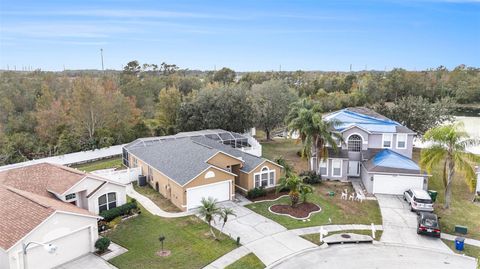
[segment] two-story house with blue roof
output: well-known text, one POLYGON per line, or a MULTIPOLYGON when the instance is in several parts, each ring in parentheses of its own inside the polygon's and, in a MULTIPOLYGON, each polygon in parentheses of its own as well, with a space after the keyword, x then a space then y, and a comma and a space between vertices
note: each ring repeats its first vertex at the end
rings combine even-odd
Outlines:
POLYGON ((329 146, 326 160, 318 160, 316 156, 312 156, 310 166, 314 170, 325 179, 346 181, 353 178, 360 178, 367 191, 371 193, 400 194, 410 188, 425 189, 427 184, 427 176, 422 172, 417 163, 412 160, 413 141, 415 134, 412 130, 367 108, 356 107, 344 109, 327 114, 323 116, 324 120, 337 122, 334 131, 340 133, 344 141, 339 143, 337 152, 329 146))

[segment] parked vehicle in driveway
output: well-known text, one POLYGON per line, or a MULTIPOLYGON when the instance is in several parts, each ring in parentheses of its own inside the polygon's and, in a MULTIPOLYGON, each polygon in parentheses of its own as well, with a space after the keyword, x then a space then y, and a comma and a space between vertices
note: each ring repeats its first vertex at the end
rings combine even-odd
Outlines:
POLYGON ((417 227, 417 234, 423 234, 435 237, 440 238, 441 232, 439 224, 437 215, 432 213, 426 212, 419 212, 417 219, 418 226, 417 227))
POLYGON ((410 210, 413 212, 418 211, 422 211, 433 212, 433 203, 431 198, 429 194, 424 190, 412 189, 410 189, 404 192, 404 200, 408 202, 410 205, 410 210))

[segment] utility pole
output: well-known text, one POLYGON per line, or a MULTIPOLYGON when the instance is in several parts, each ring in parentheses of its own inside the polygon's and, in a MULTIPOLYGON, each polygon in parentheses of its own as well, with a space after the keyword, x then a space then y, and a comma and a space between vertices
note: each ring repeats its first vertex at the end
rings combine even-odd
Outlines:
POLYGON ((101 54, 101 58, 102 70, 104 73, 104 65, 103 52, 103 48, 100 49, 101 54))

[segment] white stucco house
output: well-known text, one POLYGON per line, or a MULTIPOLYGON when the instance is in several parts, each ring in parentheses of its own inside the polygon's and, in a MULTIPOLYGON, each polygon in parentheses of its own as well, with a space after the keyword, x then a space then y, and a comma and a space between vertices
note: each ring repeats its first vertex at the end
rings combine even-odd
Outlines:
POLYGON ((122 205, 126 202, 126 186, 103 178, 67 167, 46 163, 42 163, 24 167, 16 168, 0 172, 0 207, 2 214, 0 221, 0 268, 12 269, 25 268, 25 264, 30 268, 50 268, 61 265, 95 250, 94 244, 98 237, 97 221, 101 218, 97 215, 102 211, 122 205), (54 254, 50 254, 43 248, 41 244, 54 244, 57 248, 54 254), (28 246, 26 256, 23 252, 23 245, 34 242, 28 246))

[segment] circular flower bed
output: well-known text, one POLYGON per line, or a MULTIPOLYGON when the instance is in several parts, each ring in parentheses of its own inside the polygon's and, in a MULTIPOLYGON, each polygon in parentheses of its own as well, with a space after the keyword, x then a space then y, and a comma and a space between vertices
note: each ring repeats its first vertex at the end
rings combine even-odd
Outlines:
POLYGON ((308 203, 301 203, 296 205, 296 207, 292 207, 291 205, 278 204, 270 206, 269 210, 273 213, 281 215, 287 215, 293 218, 298 219, 304 219, 309 218, 312 213, 320 212, 321 208, 317 205, 312 203, 306 202, 308 203))

